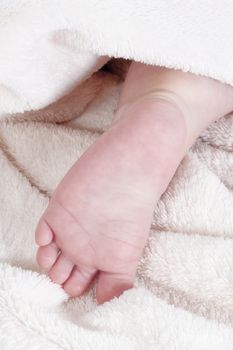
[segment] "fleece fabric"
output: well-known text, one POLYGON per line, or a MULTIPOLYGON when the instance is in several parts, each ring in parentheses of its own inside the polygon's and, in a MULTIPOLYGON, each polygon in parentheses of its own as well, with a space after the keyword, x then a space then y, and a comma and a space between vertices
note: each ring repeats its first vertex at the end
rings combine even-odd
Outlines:
POLYGON ((233 114, 224 117, 204 131, 182 161, 172 181, 155 208, 149 239, 139 264, 134 288, 121 296, 100 306, 96 305, 94 288, 80 298, 69 299, 60 286, 51 282, 36 264, 34 234, 36 225, 58 183, 72 165, 93 142, 110 126, 116 108, 127 61, 121 60, 109 64, 109 71, 99 70, 111 57, 129 59, 204 75, 233 85, 233 1, 155 0, 68 0, 0 0, 0 168, 0 348, 4 350, 72 349, 181 350, 231 350, 233 346, 233 114))

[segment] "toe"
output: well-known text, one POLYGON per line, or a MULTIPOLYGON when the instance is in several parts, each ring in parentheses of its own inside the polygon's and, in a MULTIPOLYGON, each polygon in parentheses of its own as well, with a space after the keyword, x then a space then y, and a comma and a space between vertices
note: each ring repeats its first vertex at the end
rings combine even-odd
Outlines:
POLYGON ((115 273, 101 272, 99 275, 97 284, 96 293, 97 303, 101 304, 112 299, 112 298, 120 296, 124 291, 129 289, 133 287, 134 280, 135 276, 134 274, 119 274, 115 273))
POLYGON ((74 266, 74 265, 71 260, 67 258, 64 254, 61 253, 57 259, 57 260, 49 272, 49 276, 55 283, 62 284, 67 280, 74 266))
POLYGON ((53 239, 53 233, 51 229, 45 220, 41 218, 38 224, 36 229, 35 236, 36 243, 40 246, 45 246, 51 243, 53 239))
POLYGON ((55 242, 50 243, 50 244, 39 248, 37 254, 37 261, 41 268, 48 269, 50 269, 56 261, 58 253, 59 253, 59 249, 55 242))
POLYGON ((92 281, 97 272, 97 270, 93 268, 94 269, 88 268, 81 268, 76 266, 73 270, 70 277, 69 278, 64 285, 64 289, 70 296, 75 297, 82 295, 88 287, 92 281))

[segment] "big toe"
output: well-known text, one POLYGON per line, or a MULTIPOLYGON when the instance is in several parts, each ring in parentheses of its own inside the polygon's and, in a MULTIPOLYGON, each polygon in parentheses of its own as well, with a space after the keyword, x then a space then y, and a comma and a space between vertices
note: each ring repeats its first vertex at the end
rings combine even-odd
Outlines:
POLYGON ((59 249, 56 243, 54 242, 51 243, 45 246, 43 246, 38 249, 37 256, 37 261, 41 268, 48 270, 52 267, 56 260, 59 252, 59 249))
POLYGON ((130 274, 123 274, 125 273, 116 274, 118 273, 101 272, 98 279, 96 291, 96 298, 98 303, 101 304, 105 302, 110 300, 115 297, 119 297, 123 292, 133 287, 135 275, 134 273, 130 274))

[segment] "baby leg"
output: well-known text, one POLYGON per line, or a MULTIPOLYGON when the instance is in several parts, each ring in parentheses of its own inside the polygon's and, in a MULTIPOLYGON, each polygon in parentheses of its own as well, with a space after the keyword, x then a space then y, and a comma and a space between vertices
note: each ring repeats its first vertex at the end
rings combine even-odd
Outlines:
POLYGON ((72 296, 77 296, 82 294, 98 272, 97 291, 97 300, 101 303, 121 294, 125 290, 133 286, 137 265, 146 244, 155 204, 167 187, 184 155, 198 136, 210 123, 233 110, 233 88, 211 79, 176 70, 149 66, 133 62, 128 73, 119 103, 119 109, 113 124, 82 156, 73 166, 58 186, 53 195, 48 207, 40 220, 36 232, 36 241, 40 247, 38 251, 38 261, 41 266, 48 269, 50 277, 56 282, 63 284, 65 290, 72 296))

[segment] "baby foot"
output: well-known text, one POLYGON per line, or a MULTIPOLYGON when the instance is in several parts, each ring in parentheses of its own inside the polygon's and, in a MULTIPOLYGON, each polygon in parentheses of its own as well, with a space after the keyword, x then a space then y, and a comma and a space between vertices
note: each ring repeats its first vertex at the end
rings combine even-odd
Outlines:
POLYGON ((108 131, 99 138, 76 163, 62 181, 56 190, 37 228, 36 237, 37 242, 40 246, 38 253, 38 261, 41 266, 50 270, 49 275, 55 282, 64 284, 64 288, 71 296, 81 295, 88 286, 97 272, 100 271, 97 289, 97 301, 102 302, 120 294, 124 290, 132 287, 138 262, 146 243, 152 218, 153 210, 156 202, 165 188, 183 154, 184 122, 179 109, 172 104, 152 97, 139 101, 121 112, 121 116, 108 131), (173 155, 168 154, 171 148, 177 149, 173 155))
MULTIPOLYGON (((84 292, 98 272, 98 277, 96 293, 97 301, 101 303, 121 294, 125 290, 132 287, 139 259, 146 244, 155 204, 168 185, 179 163, 196 136, 208 123, 207 118, 200 117, 196 119, 198 126, 191 128, 193 121, 189 122, 188 103, 185 105, 177 95, 170 92, 172 88, 158 92, 147 94, 143 97, 132 100, 131 96, 124 101, 124 105, 120 110, 112 127, 99 138, 83 155, 70 170, 56 189, 49 204, 38 225, 36 232, 36 241, 40 247, 37 256, 40 266, 49 270, 49 275, 53 281, 62 284, 65 290, 72 296, 79 296, 84 292)), ((142 82, 143 90, 147 92, 146 86, 142 82)))

